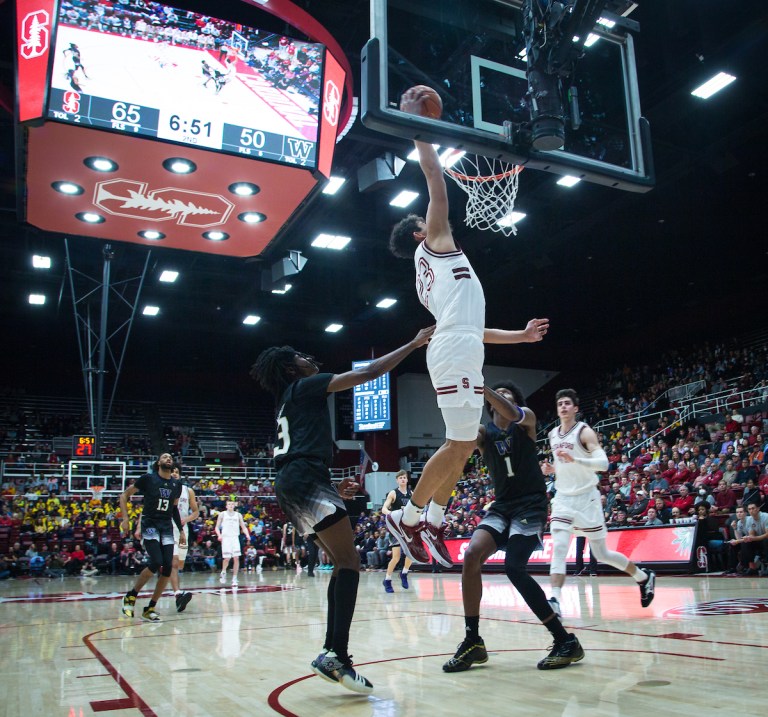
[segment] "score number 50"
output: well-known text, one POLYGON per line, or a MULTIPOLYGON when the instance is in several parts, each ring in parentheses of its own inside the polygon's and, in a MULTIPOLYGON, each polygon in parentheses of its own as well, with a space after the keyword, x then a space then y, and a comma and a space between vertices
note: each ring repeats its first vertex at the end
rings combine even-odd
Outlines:
POLYGON ((257 149, 263 148, 266 142, 266 137, 263 131, 244 128, 241 130, 240 141, 240 145, 247 147, 253 147, 257 149))

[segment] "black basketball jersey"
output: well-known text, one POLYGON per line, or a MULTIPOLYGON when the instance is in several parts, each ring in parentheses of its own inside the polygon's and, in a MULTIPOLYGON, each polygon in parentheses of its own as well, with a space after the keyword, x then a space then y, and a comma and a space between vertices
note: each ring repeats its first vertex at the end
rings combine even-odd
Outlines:
POLYGON ((181 494, 181 483, 172 478, 166 479, 161 478, 157 473, 153 472, 144 475, 135 481, 134 485, 143 496, 143 506, 142 515, 146 518, 154 520, 172 520, 174 500, 178 499, 181 494))
POLYGON ((403 508, 406 506, 412 495, 412 491, 409 484, 405 494, 401 492, 397 487, 394 491, 395 497, 393 503, 389 506, 390 511, 395 511, 403 508))
POLYGON ((523 428, 513 423, 506 430, 502 430, 490 421, 486 426, 484 456, 484 461, 494 482, 495 500, 494 507, 499 510, 524 505, 546 507, 547 500, 545 480, 539 465, 536 445, 523 428))
POLYGON ((330 468, 332 460, 332 438, 330 417, 327 401, 327 388, 334 374, 329 373, 321 373, 294 382, 284 392, 277 417, 277 440, 273 452, 275 464, 277 468, 298 457, 318 459, 330 468))

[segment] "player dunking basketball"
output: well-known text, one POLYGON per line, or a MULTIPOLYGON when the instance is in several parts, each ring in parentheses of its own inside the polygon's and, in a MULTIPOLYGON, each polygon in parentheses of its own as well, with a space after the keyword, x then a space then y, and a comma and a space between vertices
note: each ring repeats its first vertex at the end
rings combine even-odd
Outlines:
MULTIPOLYGON (((431 144, 415 141, 420 165, 427 181, 429 200, 426 219, 410 214, 393 228, 389 247, 396 256, 415 259, 416 286, 420 301, 436 318, 436 330, 427 352, 427 366, 446 428, 446 442, 428 459, 411 499, 404 509, 387 514, 387 528, 398 540, 406 555, 416 562, 430 563, 429 552, 442 566, 451 567, 452 561, 443 540, 443 519, 447 504, 468 458, 474 450, 483 406, 483 380, 484 343, 515 343, 541 341, 548 329, 548 319, 532 319, 521 332, 485 328, 485 300, 482 287, 467 258, 454 240, 448 218, 449 209, 446 182, 438 156, 431 144), (421 522, 425 507, 431 499, 425 521, 421 522)), ((423 97, 417 87, 403 94, 400 109, 411 114, 423 114, 423 97)))
POLYGON ((417 348, 426 344, 433 332, 433 327, 421 330, 411 342, 357 370, 341 374, 319 373, 319 366, 312 357, 298 352, 290 346, 272 347, 261 352, 250 374, 276 399, 278 433, 273 455, 277 471, 275 486, 278 503, 298 531, 314 534, 334 565, 327 592, 328 602, 326 635, 323 650, 311 664, 313 671, 326 680, 339 683, 347 689, 364 694, 370 693, 374 686, 355 670, 348 652, 349 634, 355 608, 359 581, 360 559, 355 546, 351 524, 341 496, 352 498, 358 486, 349 479, 342 480, 337 490, 332 484, 329 471, 333 444, 327 400, 328 394, 348 389, 374 379, 391 370, 417 348))
POLYGON ((607 531, 595 471, 606 471, 609 465, 607 455, 599 443, 594 430, 585 423, 577 420, 579 400, 574 389, 562 389, 556 393, 556 405, 560 424, 549 432, 549 441, 554 463, 544 463, 542 467, 545 474, 555 476, 556 494, 552 501, 551 526, 553 554, 550 570, 553 597, 549 600, 554 610, 560 615, 561 589, 565 582, 566 572, 566 558, 571 534, 583 535, 589 539, 591 551, 596 559, 630 575, 640 585, 641 605, 646 608, 653 600, 655 588, 655 572, 638 567, 623 554, 608 549, 606 542, 607 531))

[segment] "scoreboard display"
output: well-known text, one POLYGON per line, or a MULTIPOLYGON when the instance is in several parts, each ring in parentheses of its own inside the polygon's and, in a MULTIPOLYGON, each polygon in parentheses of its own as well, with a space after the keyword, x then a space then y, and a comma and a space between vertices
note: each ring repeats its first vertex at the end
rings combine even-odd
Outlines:
POLYGON ((317 166, 317 144, 325 47, 164 5, 133 0, 116 4, 107 0, 86 0, 76 4, 60 3, 46 113, 47 119, 163 140, 213 150, 313 168, 317 166))
POLYGON ((96 443, 95 437, 91 435, 77 435, 72 437, 72 457, 92 457, 95 455, 96 443))
MULTIPOLYGON (((354 387, 353 392, 353 415, 355 432, 367 432, 383 430, 389 430, 391 426, 390 399, 390 373, 386 373, 376 379, 354 387)), ((372 360, 354 361, 352 365, 353 370, 357 370, 371 364, 372 360)))

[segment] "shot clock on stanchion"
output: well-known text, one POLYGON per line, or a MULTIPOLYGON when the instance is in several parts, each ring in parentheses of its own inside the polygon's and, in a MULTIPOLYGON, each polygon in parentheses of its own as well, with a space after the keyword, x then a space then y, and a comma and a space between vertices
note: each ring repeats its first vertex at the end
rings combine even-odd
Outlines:
POLYGON ((96 440, 94 436, 90 435, 76 435, 72 437, 72 456, 83 457, 91 457, 95 456, 96 446, 96 440))

